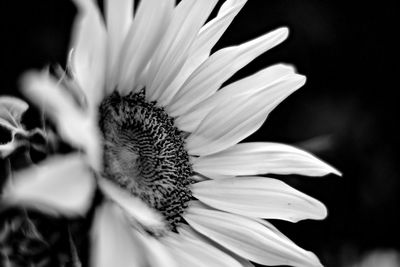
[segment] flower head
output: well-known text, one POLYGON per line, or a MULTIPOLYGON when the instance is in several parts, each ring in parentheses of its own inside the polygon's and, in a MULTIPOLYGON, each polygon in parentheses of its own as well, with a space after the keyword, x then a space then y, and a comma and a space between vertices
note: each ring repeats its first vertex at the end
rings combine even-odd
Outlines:
MULTIPOLYGON (((267 265, 321 266, 315 255, 297 246, 264 219, 280 219, 294 222, 305 219, 323 219, 327 213, 323 204, 276 179, 258 176, 266 174, 294 174, 317 176, 338 172, 332 167, 306 152, 294 147, 277 143, 239 143, 259 128, 273 109, 285 98, 304 84, 305 77, 296 73, 292 65, 278 64, 264 69, 248 77, 221 87, 227 79, 258 56, 282 42, 288 36, 288 29, 282 28, 240 45, 224 48, 210 55, 212 48, 247 0, 227 0, 221 7, 216 17, 205 22, 218 0, 183 0, 176 7, 173 0, 141 0, 133 18, 133 0, 105 1, 105 22, 94 2, 90 0, 76 0, 79 11, 75 24, 68 74, 59 81, 46 73, 30 73, 24 77, 24 91, 32 100, 44 105, 49 115, 57 125, 60 135, 83 152, 86 161, 78 154, 65 161, 61 158, 46 164, 55 171, 59 170, 59 180, 66 188, 73 187, 68 180, 68 169, 75 170, 74 176, 89 189, 92 179, 84 165, 88 164, 97 173, 98 183, 107 201, 98 208, 93 228, 92 266, 147 266, 251 266, 250 261, 267 265)), ((86 209, 84 198, 74 202, 66 196, 57 202, 57 193, 46 198, 37 194, 32 198, 64 211, 77 207, 81 212, 86 209), (78 205, 63 205, 65 200, 78 205)), ((23 203, 26 198, 15 189, 8 194, 23 203)), ((36 179, 41 186, 51 179, 49 175, 44 179, 36 179)))

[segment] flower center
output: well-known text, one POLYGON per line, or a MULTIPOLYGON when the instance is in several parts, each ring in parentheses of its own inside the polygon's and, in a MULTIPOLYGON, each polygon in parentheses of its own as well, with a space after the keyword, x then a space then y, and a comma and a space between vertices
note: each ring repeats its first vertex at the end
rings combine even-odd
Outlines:
POLYGON ((192 169, 187 152, 184 145, 184 133, 174 126, 174 120, 162 108, 156 107, 154 102, 149 103, 145 101, 144 91, 122 97, 116 92, 104 99, 100 106, 100 125, 104 138, 104 168, 105 176, 115 182, 135 196, 139 197, 148 204, 163 214, 171 229, 175 231, 177 226, 181 221, 181 215, 186 208, 191 196, 191 192, 189 188, 192 169))

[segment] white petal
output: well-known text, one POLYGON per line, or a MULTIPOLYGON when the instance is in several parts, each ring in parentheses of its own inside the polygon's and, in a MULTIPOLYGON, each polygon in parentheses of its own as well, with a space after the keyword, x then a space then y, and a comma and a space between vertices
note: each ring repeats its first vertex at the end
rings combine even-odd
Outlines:
POLYGON ((98 170, 102 164, 102 150, 100 140, 100 135, 95 114, 89 114, 82 111, 76 104, 66 89, 61 87, 48 73, 41 73, 31 72, 23 75, 22 82, 23 92, 34 102, 40 107, 43 107, 52 120, 56 123, 59 133, 66 141, 79 148, 83 148, 88 156, 91 166, 98 170))
POLYGON ((145 1, 140 1, 133 23, 129 30, 128 34, 122 48, 119 58, 120 64, 119 68, 120 75, 118 87, 118 91, 123 95, 128 94, 130 91, 142 88, 135 88, 137 85, 139 77, 150 61, 163 36, 169 24, 174 4, 174 0, 165 0, 161 1, 157 0, 147 0, 145 1))
POLYGON ((284 99, 293 92, 302 86, 305 82, 305 77, 297 74, 289 75, 273 84, 269 85, 263 90, 250 94, 239 97, 225 99, 219 102, 214 109, 210 111, 194 132, 187 138, 187 149, 191 155, 206 155, 218 152, 234 145, 256 131, 264 122, 271 111, 284 99))
POLYGON ((96 109, 104 94, 105 67, 106 57, 106 31, 98 8, 92 0, 74 0, 78 8, 78 15, 75 20, 73 32, 71 48, 73 52, 71 60, 71 68, 74 75, 82 89, 85 93, 87 97, 87 101, 91 109, 96 109))
POLYGON ((146 236, 139 234, 137 236, 146 250, 147 259, 150 267, 157 267, 161 266, 166 267, 178 267, 177 261, 169 251, 159 240, 154 238, 150 236, 146 236))
POLYGON ((148 83, 146 87, 146 93, 150 101, 157 100, 160 95, 169 85, 175 78, 185 63, 188 52, 190 47, 198 33, 199 30, 206 20, 217 2, 217 0, 204 0, 200 1, 194 0, 182 0, 175 9, 171 23, 168 28, 166 33, 157 50, 151 63, 149 70, 148 83))
POLYGON ((133 12, 134 0, 105 0, 105 14, 107 25, 107 39, 108 45, 107 50, 108 56, 107 54, 106 89, 106 93, 110 94, 114 88, 116 84, 116 75, 118 74, 117 67, 119 57, 121 48, 124 41, 127 33, 131 25, 133 16, 133 12))
POLYGON ((211 50, 231 23, 235 17, 243 7, 248 0, 227 0, 221 7, 216 17, 203 26, 200 31, 195 41, 191 47, 191 60, 195 59, 199 62, 197 65, 198 67, 202 61, 206 60, 209 55, 211 50))
POLYGON ((310 176, 320 176, 332 173, 340 175, 340 172, 311 154, 292 146, 278 143, 258 142, 252 143, 241 143, 218 153, 202 157, 196 158, 193 163, 194 170, 212 178, 213 174, 218 175, 251 175, 272 173, 275 174, 294 174, 310 176))
POLYGON ((109 202, 102 205, 96 212, 94 220, 94 224, 91 231, 92 240, 91 249, 91 262, 90 266, 95 267, 109 267, 113 266, 124 267, 140 267, 147 266, 146 254, 144 249, 137 238, 122 211, 119 207, 109 202))
MULTIPOLYGON (((13 121, 13 119, 9 113, 5 108, 0 107, 0 123, 3 127, 12 131, 12 129, 17 129, 18 126, 14 126, 14 123, 17 123, 13 121)), ((22 128, 20 125, 19 128, 22 128)))
MULTIPOLYGON (((202 236, 191 227, 189 225, 185 224, 181 224, 177 229, 178 232, 181 237, 186 237, 184 238, 195 240, 201 240, 206 243, 205 239, 206 238, 202 236)), ((199 201, 195 201, 193 202, 197 202, 199 201)))
POLYGON ((230 47, 217 51, 212 55, 193 72, 179 90, 167 110, 171 116, 178 116, 184 113, 192 107, 215 93, 226 80, 239 70, 245 66, 258 56, 277 45, 286 39, 288 35, 288 28, 281 28, 258 38, 235 47, 230 47))
MULTIPOLYGON (((0 159, 3 159, 7 157, 15 151, 19 146, 23 144, 22 142, 14 141, 13 142, 9 142, 5 144, 0 144, 0 159)), ((1 125, 1 121, 0 119, 0 123, 1 125)))
POLYGON ((18 127, 20 124, 22 115, 24 114, 29 107, 29 105, 24 101, 18 98, 10 96, 1 96, 0 99, 0 118, 2 118, 6 120, 10 123, 15 127, 18 127))
POLYGON ((193 196, 208 205, 218 209, 250 217, 288 220, 286 221, 295 222, 305 219, 323 219, 327 216, 327 211, 324 205, 316 199, 312 198, 293 188, 283 182, 276 179, 261 177, 236 177, 233 178, 205 181, 192 185, 193 196))
POLYGON ((160 106, 167 106, 175 94, 177 92, 184 82, 197 67, 207 59, 213 46, 220 38, 237 14, 247 1, 248 0, 227 0, 222 6, 217 16, 202 27, 198 35, 190 48, 188 57, 181 70, 169 87, 163 91, 157 101, 160 106))
POLYGON ((170 250, 176 258, 180 266, 209 267, 224 267, 222 266, 231 267, 240 267, 241 265, 235 260, 231 257, 214 247, 200 240, 194 240, 189 237, 178 235, 171 235, 173 236, 163 239, 163 240, 170 249, 170 250))
MULTIPOLYGON (((222 252, 230 256, 236 260, 242 267, 254 267, 254 265, 252 264, 247 260, 235 254, 216 243, 210 239, 207 238, 196 231, 191 227, 188 225, 180 225, 178 229, 179 234, 187 238, 194 239, 199 241, 210 245, 217 248, 218 249, 222 252)), ((194 201, 195 204, 198 201, 194 201)))
POLYGON ((39 165, 17 173, 9 182, 4 189, 2 201, 9 204, 16 205, 20 205, 38 209, 44 212, 67 215, 84 215, 90 206, 95 187, 95 183, 94 178, 84 159, 77 154, 67 156, 60 156, 54 157, 46 161, 39 165))
POLYGON ((213 210, 208 210, 197 207, 190 207, 184 217, 189 224, 196 230, 206 236, 218 243, 222 246, 244 258, 257 263, 267 265, 288 265, 301 267, 322 266, 316 256, 312 253, 304 250, 285 238, 283 238, 270 229, 259 223, 254 220, 241 216, 213 210))
MULTIPOLYGON (((229 12, 228 11, 228 10, 239 4, 243 2, 243 0, 228 0, 224 2, 222 6, 221 6, 219 11, 218 14, 219 15, 223 13, 229 12)), ((247 2, 247 1, 248 0, 244 1, 247 2)))
POLYGON ((263 219, 256 219, 257 222, 263 225, 273 232, 277 235, 278 235, 282 238, 288 240, 290 243, 291 241, 291 240, 281 232, 273 225, 268 221, 263 219))
POLYGON ((230 84, 226 86, 207 99, 198 104, 189 111, 176 118, 176 124, 182 131, 193 132, 209 112, 221 102, 227 99, 239 97, 243 97, 246 95, 254 94, 269 87, 288 76, 295 74, 295 69, 291 66, 283 64, 277 64, 264 69, 250 76, 230 84))
POLYGON ((102 190, 108 197, 114 201, 126 211, 132 218, 138 222, 147 229, 157 231, 161 231, 165 230, 165 227, 162 216, 155 210, 150 207, 137 197, 131 195, 114 184, 114 183, 103 178, 99 179, 99 185, 102 190))

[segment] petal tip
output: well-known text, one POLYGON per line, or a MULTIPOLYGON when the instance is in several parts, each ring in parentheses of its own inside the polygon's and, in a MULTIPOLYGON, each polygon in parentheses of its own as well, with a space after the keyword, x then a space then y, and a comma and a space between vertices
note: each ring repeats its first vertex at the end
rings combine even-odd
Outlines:
POLYGON ((286 37, 288 37, 290 32, 289 28, 285 26, 285 27, 278 28, 279 33, 281 34, 284 39, 284 40, 288 38, 286 37))
POLYGON ((320 202, 321 207, 320 211, 320 215, 319 213, 318 217, 314 218, 316 220, 323 220, 327 218, 328 214, 328 210, 324 204, 320 202))
POLYGON ((323 162, 325 170, 326 168, 326 173, 323 175, 326 175, 333 174, 338 176, 341 177, 343 176, 343 173, 329 164, 324 162, 323 162))
POLYGON ((340 177, 343 177, 343 173, 335 168, 331 166, 331 173, 336 175, 340 177))
POLYGON ((298 79, 300 86, 302 86, 306 83, 307 79, 307 77, 303 75, 299 74, 297 74, 298 78, 298 79))

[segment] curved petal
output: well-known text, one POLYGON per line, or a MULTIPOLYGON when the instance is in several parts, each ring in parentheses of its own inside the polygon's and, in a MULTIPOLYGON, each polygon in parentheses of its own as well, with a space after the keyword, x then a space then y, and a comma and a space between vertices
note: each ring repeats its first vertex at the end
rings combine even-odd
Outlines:
POLYGON ((171 116, 178 116, 184 113, 194 106, 215 93, 226 80, 257 57, 263 53, 277 45, 286 39, 288 35, 288 28, 281 28, 267 34, 238 46, 225 48, 218 51, 213 54, 196 69, 185 82, 174 97, 167 109, 171 116))
POLYGON ((38 166, 32 167, 26 170, 16 173, 6 186, 3 193, 2 199, 5 203, 13 205, 20 205, 41 210, 41 211, 55 214, 59 214, 71 216, 85 214, 90 206, 95 187, 95 181, 92 172, 88 167, 85 160, 77 154, 66 156, 59 156, 51 158, 38 166))
POLYGON ((164 223, 163 218, 157 211, 146 205, 142 200, 137 197, 131 195, 117 186, 116 184, 103 178, 99 178, 99 185, 105 195, 115 202, 126 211, 128 215, 132 217, 136 221, 140 223, 144 228, 150 231, 157 232, 161 232, 166 230, 164 223))
POLYGON ((275 84, 280 80, 282 80, 286 77, 295 73, 295 69, 291 66, 283 64, 277 64, 264 69, 250 76, 237 81, 226 86, 205 100, 196 105, 192 109, 176 118, 175 122, 179 129, 189 132, 193 132, 198 126, 207 114, 221 102, 225 101, 227 99, 242 97, 256 93, 263 90, 268 90, 267 88, 275 84))
POLYGON ((29 107, 29 105, 24 101, 18 98, 11 96, 1 96, 0 99, 0 118, 3 118, 15 127, 18 127, 20 124, 22 115, 24 114, 29 107))
POLYGON ((104 94, 105 71, 106 57, 106 30, 99 11, 93 0, 74 0, 78 8, 78 14, 74 24, 71 48, 73 52, 71 59, 71 69, 82 90, 85 92, 90 109, 96 109, 104 94))
POLYGON ((157 267, 161 266, 166 267, 178 267, 177 261, 169 251, 166 246, 159 241, 159 240, 147 235, 145 236, 141 234, 137 234, 137 236, 140 240, 146 251, 147 259, 149 263, 149 267, 157 267))
POLYGON ((167 106, 170 102, 176 93, 185 81, 196 68, 207 59, 211 51, 211 50, 231 23, 234 18, 238 13, 247 1, 248 0, 227 0, 221 7, 217 16, 208 22, 201 28, 199 33, 190 48, 187 59, 179 73, 169 87, 163 91, 157 101, 160 106, 167 106))
POLYGON ((149 63, 154 53, 163 37, 170 22, 174 5, 174 0, 165 0, 161 1, 157 0, 147 0, 145 1, 140 1, 139 6, 132 24, 127 35, 119 56, 120 65, 117 66, 119 73, 118 90, 123 96, 134 90, 139 90, 142 88, 135 88, 138 84, 138 80, 143 71, 149 63))
POLYGON ((88 114, 82 111, 76 104, 71 96, 65 88, 63 88, 47 73, 30 72, 24 75, 22 79, 22 84, 23 92, 35 102, 39 107, 43 107, 52 120, 56 123, 59 133, 66 141, 79 148, 83 148, 88 156, 89 161, 93 168, 100 169, 102 160, 102 149, 100 145, 100 135, 95 114, 88 114))
POLYGON ((190 47, 202 26, 208 17, 218 0, 204 0, 200 1, 194 0, 182 0, 175 9, 171 22, 153 58, 149 68, 148 82, 146 86, 147 99, 151 101, 157 100, 160 95, 169 85, 173 81, 185 62, 190 47))
POLYGON ((193 195, 202 202, 208 205, 218 209, 250 217, 273 219, 280 219, 295 222, 305 219, 323 219, 327 216, 327 211, 324 205, 316 199, 312 198, 282 182, 276 179, 261 177, 237 177, 233 178, 205 181, 197 183, 192 186, 193 195))
POLYGON ((122 211, 119 207, 109 202, 102 205, 96 212, 94 220, 94 224, 91 230, 91 236, 92 240, 91 249, 91 262, 90 266, 95 267, 108 267, 112 266, 125 267, 137 267, 148 266, 146 257, 145 250, 137 238, 122 211))
POLYGON ((197 128, 187 139, 187 149, 191 155, 206 155, 218 152, 228 148, 236 144, 257 130, 264 122, 271 111, 284 99, 293 92, 302 86, 305 82, 305 77, 297 74, 293 74, 287 76, 268 86, 263 90, 241 97, 229 98, 219 102, 217 106, 209 112, 197 128))
POLYGON ((256 221, 242 216, 198 207, 189 207, 184 217, 189 224, 197 231, 218 243, 222 246, 244 258, 257 263, 267 265, 288 265, 301 267, 322 266, 316 256, 312 253, 304 250, 285 238, 283 238, 270 229, 256 221))
MULTIPOLYGON (((196 238, 202 240, 202 241, 217 247, 227 254, 231 256, 240 263, 242 267, 254 267, 254 265, 248 260, 239 256, 236 254, 226 249, 217 243, 216 243, 210 239, 205 237, 206 236, 202 235, 188 225, 183 225, 177 230, 179 230, 179 234, 184 235, 191 238, 196 238)), ((256 221, 268 228, 276 234, 283 238, 283 239, 287 239, 290 243, 291 241, 284 235, 275 227, 272 224, 265 220, 261 219, 256 219, 256 221)), ((191 203, 194 204, 201 207, 201 206, 205 207, 206 206, 200 204, 200 203, 195 201, 191 203)))
POLYGON ((116 81, 118 73, 117 66, 121 48, 122 46, 130 26, 131 26, 133 16, 134 0, 105 0, 105 15, 107 26, 107 60, 106 69, 107 67, 106 76, 106 94, 109 94, 113 91, 117 81, 116 81))
POLYGON ((239 175, 276 174, 294 174, 310 176, 320 176, 332 173, 340 176, 340 172, 316 157, 300 149, 287 145, 278 143, 258 142, 252 143, 241 143, 218 153, 202 157, 199 157, 193 160, 193 169, 198 172, 210 177, 214 175, 239 175))
POLYGON ((4 108, 0 107, 0 122, 1 126, 2 126, 8 130, 12 131, 14 129, 23 128, 20 126, 14 126, 14 123, 12 118, 8 111, 4 108))
POLYGON ((173 235, 162 240, 167 246, 176 258, 180 266, 187 266, 202 267, 206 266, 213 267, 240 267, 239 263, 231 257, 214 247, 210 245, 199 240, 195 240, 189 237, 178 235, 173 235))
MULTIPOLYGON (((202 62, 207 59, 211 51, 211 50, 231 23, 235 17, 243 7, 248 0, 227 0, 221 7, 216 17, 210 21, 201 28, 199 33, 190 49, 191 53, 191 57, 190 60, 195 60, 201 63, 202 62)), ((201 64, 195 64, 198 66, 201 64)))
POLYGON ((263 219, 256 219, 256 221, 266 227, 277 235, 278 235, 282 238, 288 240, 290 243, 291 241, 291 240, 281 232, 273 225, 268 221, 263 219))
MULTIPOLYGON (((26 143, 24 142, 13 141, 5 144, 0 144, 0 159, 3 159, 7 157, 13 153, 19 147, 24 144, 26 143)), ((1 125, 1 121, 0 119, 0 123, 1 125)))
POLYGON ((181 225, 178 229, 179 234, 186 237, 187 238, 198 240, 198 241, 209 245, 212 246, 231 257, 237 261, 241 267, 254 267, 254 265, 252 264, 247 260, 228 250, 211 240, 202 235, 196 231, 191 227, 188 225, 181 225))

